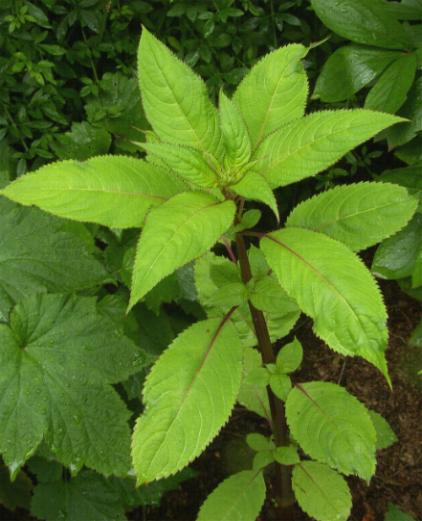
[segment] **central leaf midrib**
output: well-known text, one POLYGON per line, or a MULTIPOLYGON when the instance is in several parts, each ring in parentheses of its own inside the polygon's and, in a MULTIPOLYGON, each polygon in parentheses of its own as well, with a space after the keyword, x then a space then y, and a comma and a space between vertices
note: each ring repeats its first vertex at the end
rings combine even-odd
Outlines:
POLYGON ((393 202, 392 201, 384 205, 374 206, 370 208, 352 213, 340 215, 337 220, 323 221, 317 226, 319 227, 311 228, 318 231, 326 228, 336 224, 361 215, 379 210, 380 210, 401 204, 407 202, 404 200, 402 200, 397 203, 397 201, 393 202))
MULTIPOLYGON (((204 143, 204 138, 199 135, 197 130, 191 121, 182 104, 179 100, 172 86, 172 82, 169 82, 167 77, 165 74, 164 69, 160 66, 156 56, 152 50, 151 54, 158 70, 159 70, 174 98, 176 102, 177 106, 193 132, 199 144, 201 149, 208 152, 208 147, 206 143, 204 143)), ((214 157, 214 153, 212 153, 214 157)))
MULTIPOLYGON (((107 194, 120 195, 132 197, 140 197, 159 200, 162 201, 168 200, 162 196, 154 195, 143 192, 132 192, 117 190, 106 189, 83 188, 72 188, 66 187, 65 189, 62 187, 53 188, 51 187, 45 186, 40 188, 42 192, 61 192, 59 193, 68 192, 79 192, 83 193, 86 192, 90 192, 98 194, 107 194)), ((52 197, 56 195, 53 193, 52 197)))

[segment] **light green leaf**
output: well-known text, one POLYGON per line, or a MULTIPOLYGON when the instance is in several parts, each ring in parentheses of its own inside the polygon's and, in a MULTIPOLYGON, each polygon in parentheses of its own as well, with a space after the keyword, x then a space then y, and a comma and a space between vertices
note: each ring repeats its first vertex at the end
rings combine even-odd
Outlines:
POLYGON ((262 367, 261 355, 256 349, 249 347, 244 349, 243 360, 243 373, 241 387, 238 396, 238 402, 249 410, 265 418, 271 423, 271 413, 266 388, 259 385, 254 384, 250 382, 249 375, 254 371, 262 367))
POLYGON ((238 183, 230 186, 230 190, 247 199, 258 201, 267 205, 274 213, 279 222, 279 213, 276 200, 272 190, 267 181, 266 178, 259 174, 251 171, 246 174, 238 183))
POLYGON ((398 52, 364 47, 357 45, 350 45, 336 49, 331 55, 325 63, 317 80, 314 92, 313 97, 319 98, 324 102, 337 102, 349 99, 378 76, 392 61, 400 56, 398 52))
POLYGON ((216 435, 227 420, 233 407, 240 388, 241 374, 242 347, 235 329, 226 315, 223 319, 211 319, 195 323, 181 334, 176 339, 157 361, 147 379, 143 393, 145 412, 137 421, 133 435, 132 446, 133 461, 139 484, 171 475, 184 467, 201 453, 216 435))
POLYGON ((315 381, 298 385, 290 392, 286 402, 286 417, 292 435, 306 453, 314 459, 335 468, 346 475, 354 474, 368 480, 374 475, 375 467, 376 433, 368 412, 364 405, 342 387, 333 383, 315 381))
POLYGON ((86 465, 106 475, 112 474, 123 475, 128 472, 130 464, 129 444, 130 434, 127 422, 130 414, 122 400, 110 385, 124 380, 143 367, 145 358, 135 345, 116 331, 114 324, 97 313, 94 298, 45 295, 30 296, 12 310, 9 325, 0 325, 1 346, 0 361, 3 368, 0 380, 1 394, 4 398, 0 407, 0 451, 13 474, 36 449, 42 438, 60 462, 77 470, 86 465))
POLYGON ((281 373, 290 373, 296 371, 300 366, 302 362, 303 356, 303 349, 301 343, 295 338, 293 341, 282 347, 277 356, 276 361, 277 370, 281 373))
POLYGON ((245 123, 239 110, 235 103, 226 96, 223 91, 220 91, 219 104, 219 113, 221 129, 224 141, 224 147, 225 151, 224 162, 226 168, 231 168, 235 169, 240 168, 249 161, 251 154, 251 143, 245 123))
POLYGON ((253 471, 257 471, 262 470, 269 465, 271 465, 274 461, 273 451, 271 450, 267 450, 265 451, 261 451, 255 454, 252 464, 252 469, 253 471))
POLYGON ((312 5, 317 15, 328 28, 337 34, 356 43, 365 44, 388 49, 405 49, 412 48, 412 40, 404 28, 387 8, 383 0, 312 0, 312 5))
POLYGON ((298 454, 298 451, 296 447, 292 445, 288 446, 279 446, 275 448, 273 452, 275 461, 283 465, 293 465, 300 462, 300 458, 298 454))
POLYGON ((401 57, 390 64, 371 89, 368 94, 365 101, 365 108, 374 110, 378 110, 391 113, 395 113, 405 102, 409 91, 414 81, 417 65, 416 57, 413 53, 401 57))
MULTIPOLYGON (((198 259, 195 264, 195 278, 199 300, 210 317, 222 317, 227 311, 227 306, 213 306, 214 293, 218 299, 219 288, 232 284, 236 284, 241 282, 239 266, 226 258, 217 256, 210 252, 198 259)), ((268 310, 264 310, 271 339, 274 341, 287 335, 299 317, 300 311, 298 307, 286 294, 280 287, 277 281, 275 281, 278 291, 274 292, 276 299, 271 307, 271 294, 267 297, 264 292, 265 288, 257 290, 262 297, 260 301, 269 306, 268 310)), ((235 312, 232 320, 244 345, 255 346, 257 342, 248 304, 242 304, 235 312)), ((251 257, 251 263, 253 274, 257 273, 255 262, 251 257)), ((265 265, 265 273, 269 270, 262 253, 256 248, 260 254, 265 265)))
POLYGON ((152 35, 147 29, 143 27, 138 53, 138 76, 145 113, 156 134, 164 141, 193 147, 207 152, 219 158, 222 152, 222 142, 217 111, 208 98, 206 87, 202 80, 185 64, 181 61, 163 44, 152 35))
POLYGON ((32 173, 22 176, 1 191, 8 198, 25 205, 35 205, 50 213, 79 221, 93 222, 107 226, 119 228, 138 227, 142 225, 147 211, 150 207, 160 205, 175 194, 186 190, 186 185, 171 174, 136 158, 121 156, 102 156, 91 158, 85 162, 71 161, 58 162, 49 164, 32 173))
POLYGON ((278 312, 288 314, 292 316, 292 320, 295 318, 294 322, 296 322, 300 314, 300 310, 294 300, 287 295, 286 291, 282 288, 277 280, 275 275, 271 274, 252 281, 249 288, 249 296, 251 301, 256 308, 262 311, 269 312, 278 312))
POLYGON ((129 307, 131 307, 161 280, 178 268, 206 252, 232 224, 235 212, 235 204, 231 201, 222 202, 209 194, 197 192, 179 194, 149 213, 138 244, 133 274, 131 297, 129 307))
POLYGON ((265 501, 266 489, 262 471, 243 471, 231 476, 221 483, 218 486, 208 497, 202 506, 198 515, 197 521, 255 521, 258 516, 265 501))
POLYGON ((294 467, 293 474, 292 483, 295 496, 301 508, 310 516, 318 521, 348 521, 353 501, 347 484, 343 477, 338 474, 327 466, 316 462, 308 461, 304 461, 294 467))
POLYGON ((287 185, 318 173, 332 165, 348 152, 386 128, 404 119, 392 115, 360 109, 354 110, 341 110, 316 112, 305 117, 291 122, 269 135, 262 143, 256 153, 257 164, 255 170, 262 173, 267 179, 272 188, 287 185))
POLYGON ((212 294, 212 295, 208 301, 208 305, 212 307, 217 307, 225 309, 227 311, 232 307, 241 305, 247 302, 247 290, 244 284, 239 282, 235 282, 224 285, 218 288, 216 292, 212 294))
POLYGON ((104 268, 94 257, 84 239, 68 227, 68 223, 45 214, 34 208, 23 208, 0 197, 0 318, 6 321, 8 312, 14 303, 31 293, 47 291, 54 292, 74 292, 98 286, 108 279, 104 268))
POLYGON ((248 210, 242 214, 240 223, 239 223, 233 227, 234 232, 240 232, 245 230, 254 228, 258 223, 261 218, 262 214, 261 210, 256 209, 248 210))
POLYGON ((216 173, 207 162, 200 151, 190 147, 184 146, 161 143, 143 143, 142 148, 146 150, 150 158, 154 159, 158 158, 178 174, 186 181, 195 185, 207 188, 216 187, 218 182, 216 173))
POLYGON ((381 415, 373 410, 368 410, 369 414, 374 427, 376 432, 376 438, 377 440, 376 447, 378 450, 385 449, 389 447, 398 441, 398 439, 396 435, 385 418, 381 415))
POLYGON ((308 92, 307 80, 301 60, 306 55, 307 49, 302 45, 296 43, 280 48, 268 54, 256 64, 238 86, 233 99, 238 105, 248 129, 253 148, 256 148, 267 135, 286 123, 300 117, 304 114, 306 100, 308 92))
POLYGON ((261 434, 257 433, 251 433, 246 436, 246 441, 249 447, 256 452, 269 450, 274 446, 273 442, 268 438, 261 434))
POLYGON ((261 247, 269 264, 277 276, 281 285, 305 313, 314 319, 314 332, 327 343, 329 347, 344 355, 361 356, 380 369, 388 379, 388 374, 384 352, 387 344, 386 311, 380 292, 375 281, 361 260, 344 245, 322 234, 300 228, 288 228, 269 234, 261 240, 261 247))
POLYGON ((339 186, 315 196, 298 205, 291 213, 286 222, 286 226, 307 228, 327 235, 345 244, 354 251, 362 250, 374 245, 395 233, 406 225, 414 213, 418 203, 416 198, 408 194, 407 190, 392 184, 383 183, 366 182, 348 185, 339 186))
POLYGON ((273 392, 280 400, 285 401, 291 389, 292 385, 290 377, 284 374, 275 373, 270 376, 269 384, 273 392))
POLYGON ((48 521, 123 521, 127 519, 124 513, 124 508, 118 490, 114 489, 103 477, 90 471, 83 471, 75 478, 68 480, 53 480, 39 483, 35 488, 31 506, 31 513, 38 518, 48 521))

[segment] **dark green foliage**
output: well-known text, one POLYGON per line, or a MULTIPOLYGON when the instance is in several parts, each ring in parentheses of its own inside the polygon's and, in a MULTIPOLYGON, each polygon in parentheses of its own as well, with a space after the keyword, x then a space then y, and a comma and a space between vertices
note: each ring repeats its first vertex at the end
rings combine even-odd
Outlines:
POLYGON ((259 3, 249 0, 206 0, 202 2, 151 0, 131 0, 123 2, 112 0, 52 1, 4 0, 0 6, 0 137, 10 148, 14 177, 55 158, 83 159, 110 151, 134 152, 136 148, 129 142, 143 139, 140 130, 148 127, 141 108, 138 89, 134 75, 139 29, 142 24, 154 31, 181 57, 205 78, 214 96, 222 85, 233 89, 257 58, 270 49, 291 41, 309 41, 318 39, 318 32, 312 31, 304 0, 293 0, 281 3, 265 0, 259 3))

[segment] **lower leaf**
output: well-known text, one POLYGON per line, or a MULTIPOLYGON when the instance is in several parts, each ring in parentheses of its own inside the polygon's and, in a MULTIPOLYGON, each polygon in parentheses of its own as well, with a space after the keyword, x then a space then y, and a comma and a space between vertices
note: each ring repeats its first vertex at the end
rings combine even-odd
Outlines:
POLYGON ((326 465, 310 461, 304 461, 294 467, 292 479, 293 490, 300 507, 310 516, 318 521, 347 521, 351 510, 352 502, 351 495, 347 484, 343 477, 331 469, 326 465))
POLYGON ((218 486, 208 497, 202 506, 198 516, 197 521, 255 521, 263 505, 265 498, 266 490, 262 472, 248 471, 244 471, 233 475, 218 485, 218 486))
POLYGON ((154 366, 146 382, 144 389, 145 412, 137 421, 132 442, 132 451, 133 461, 139 484, 171 475, 181 469, 200 454, 216 435, 227 420, 233 407, 240 388, 242 349, 236 330, 229 320, 230 313, 222 319, 210 319, 196 323, 180 334, 154 366))

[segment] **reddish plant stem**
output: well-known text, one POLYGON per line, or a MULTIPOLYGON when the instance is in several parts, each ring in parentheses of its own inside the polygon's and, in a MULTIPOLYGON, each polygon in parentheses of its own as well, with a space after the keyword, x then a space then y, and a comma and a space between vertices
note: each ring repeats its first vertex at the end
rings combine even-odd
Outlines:
MULTIPOLYGON (((263 363, 266 364, 274 363, 276 358, 274 352, 267 325, 263 312, 255 308, 251 302, 248 302, 263 363)), ((275 443, 278 446, 289 445, 289 440, 288 429, 286 423, 283 403, 277 398, 269 387, 267 387, 268 396, 271 413, 273 434, 275 443)), ((280 507, 283 508, 291 506, 294 502, 291 484, 291 471, 289 467, 277 464, 275 488, 276 488, 276 499, 280 507)), ((242 234, 238 233, 236 236, 236 241, 237 251, 242 279, 245 284, 251 280, 252 274, 244 240, 242 234)), ((289 517, 283 517, 287 521, 289 517)))

